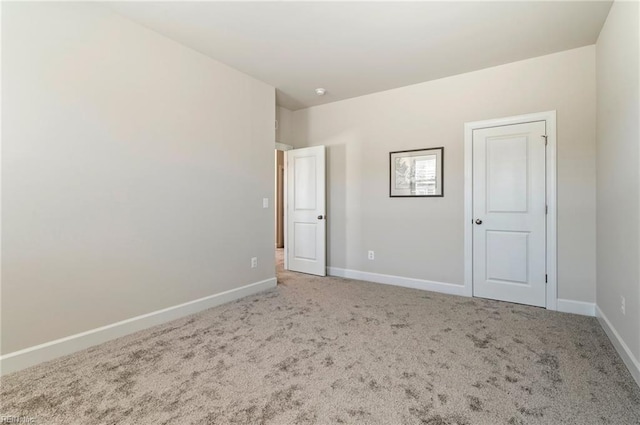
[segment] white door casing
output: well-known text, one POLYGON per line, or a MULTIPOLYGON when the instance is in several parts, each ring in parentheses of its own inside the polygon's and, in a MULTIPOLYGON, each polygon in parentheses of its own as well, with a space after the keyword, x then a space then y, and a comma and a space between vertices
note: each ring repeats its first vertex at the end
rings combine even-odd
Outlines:
POLYGON ((556 111, 546 112, 465 124, 465 293, 470 295, 541 306, 554 311, 557 305, 556 248, 556 111))
POLYGON ((286 152, 286 161, 287 173, 286 184, 287 188, 286 209, 287 213, 286 222, 285 248, 286 262, 285 267, 290 270, 322 276, 326 276, 326 247, 325 152, 325 146, 314 147, 290 150, 286 152))
POLYGON ((545 149, 546 129, 544 121, 473 130, 473 205, 474 217, 473 246, 473 292, 474 296, 546 307, 546 252, 545 229, 546 225, 545 172, 545 149))

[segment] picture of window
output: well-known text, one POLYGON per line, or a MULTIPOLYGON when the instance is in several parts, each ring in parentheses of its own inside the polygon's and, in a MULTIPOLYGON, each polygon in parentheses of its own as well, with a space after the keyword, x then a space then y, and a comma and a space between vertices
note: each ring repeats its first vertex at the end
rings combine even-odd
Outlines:
POLYGON ((434 197, 443 196, 443 169, 442 164, 444 147, 435 148, 393 152, 390 153, 390 197, 434 197))

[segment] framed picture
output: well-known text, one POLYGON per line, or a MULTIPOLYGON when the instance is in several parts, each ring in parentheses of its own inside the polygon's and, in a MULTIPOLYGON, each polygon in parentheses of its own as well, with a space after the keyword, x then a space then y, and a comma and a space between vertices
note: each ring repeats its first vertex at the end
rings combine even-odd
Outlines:
POLYGON ((443 163, 444 147, 435 148, 390 152, 390 197, 443 197, 443 163))

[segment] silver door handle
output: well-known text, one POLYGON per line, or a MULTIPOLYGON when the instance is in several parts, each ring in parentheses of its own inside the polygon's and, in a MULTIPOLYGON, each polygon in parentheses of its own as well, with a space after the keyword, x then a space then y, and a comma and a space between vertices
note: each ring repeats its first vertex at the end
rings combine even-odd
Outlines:
POLYGON ((482 220, 480 219, 476 219, 475 222, 475 224, 480 225, 482 224, 482 220))
POLYGON ((321 220, 325 218, 323 215, 318 215, 318 220, 321 220))

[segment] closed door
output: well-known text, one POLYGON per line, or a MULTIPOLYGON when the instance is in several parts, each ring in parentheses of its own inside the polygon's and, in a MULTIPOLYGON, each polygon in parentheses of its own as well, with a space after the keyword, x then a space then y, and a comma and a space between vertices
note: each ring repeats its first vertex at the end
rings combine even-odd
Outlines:
POLYGON ((475 296, 538 306, 546 306, 546 171, 545 165, 546 141, 546 121, 533 122, 473 130, 473 292, 475 296))
POLYGON ((326 276, 326 228, 325 183, 325 146, 290 150, 286 152, 287 172, 287 229, 286 244, 287 266, 289 270, 323 276, 326 276))

